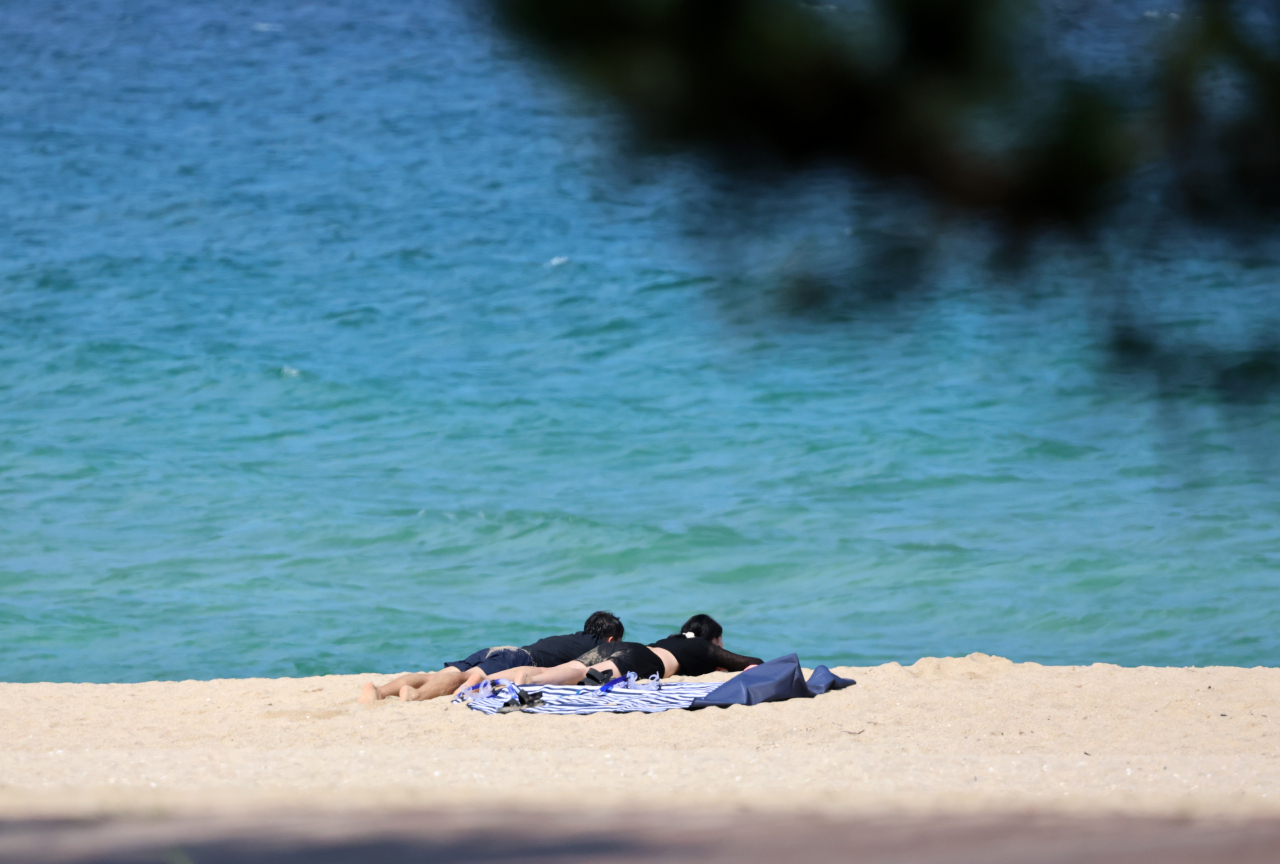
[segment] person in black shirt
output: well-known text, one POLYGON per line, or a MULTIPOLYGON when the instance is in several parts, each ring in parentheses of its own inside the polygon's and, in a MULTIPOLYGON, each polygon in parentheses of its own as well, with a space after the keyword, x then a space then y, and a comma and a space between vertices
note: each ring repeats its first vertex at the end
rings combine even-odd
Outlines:
POLYGON ((479 650, 463 660, 446 663, 440 671, 415 673, 399 676, 381 687, 369 681, 364 684, 358 702, 367 704, 396 694, 403 701, 421 701, 453 693, 482 680, 485 676, 516 667, 543 666, 556 667, 588 652, 604 643, 615 642, 624 635, 625 629, 621 621, 609 611, 599 611, 592 614, 578 633, 546 637, 524 647, 498 646, 479 650))
POLYGON ((640 643, 614 642, 598 645, 578 658, 554 667, 530 667, 511 669, 489 675, 490 679, 505 678, 519 684, 578 684, 585 680, 599 684, 634 671, 638 678, 647 678, 655 674, 664 679, 673 675, 697 676, 714 671, 741 671, 764 662, 760 658, 738 655, 723 648, 722 627, 708 615, 695 615, 682 625, 681 632, 646 646, 640 643))

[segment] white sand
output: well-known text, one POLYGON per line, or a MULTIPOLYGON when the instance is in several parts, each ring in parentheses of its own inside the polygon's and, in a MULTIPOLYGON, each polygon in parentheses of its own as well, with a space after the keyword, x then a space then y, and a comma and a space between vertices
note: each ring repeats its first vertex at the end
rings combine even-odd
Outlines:
POLYGON ((835 671, 857 679, 858 686, 810 700, 693 712, 563 717, 518 714, 488 717, 442 700, 405 704, 394 698, 367 707, 355 704, 361 682, 391 675, 129 684, 0 684, 0 816, 183 811, 194 808, 249 812, 265 807, 458 807, 480 800, 533 809, 697 806, 856 813, 889 809, 1130 811, 1158 814, 1276 815, 1280 806, 1280 668, 1047 667, 975 655, 835 671))

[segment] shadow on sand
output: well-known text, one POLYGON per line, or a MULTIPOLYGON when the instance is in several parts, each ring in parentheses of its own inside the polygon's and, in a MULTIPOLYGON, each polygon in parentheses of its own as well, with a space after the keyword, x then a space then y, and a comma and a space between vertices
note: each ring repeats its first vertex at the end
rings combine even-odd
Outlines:
POLYGON ((112 818, 92 820, 13 820, 0 823, 0 861, 47 864, 326 864, 380 861, 461 862, 585 862, 705 862, 717 864, 788 861, 938 864, 1036 862, 1040 864, 1192 864, 1250 864, 1276 861, 1280 842, 1280 818, 1243 820, 1010 814, 838 818, 784 813, 706 814, 616 811, 568 816, 495 811, 484 814, 434 811, 283 812, 275 814, 112 818))

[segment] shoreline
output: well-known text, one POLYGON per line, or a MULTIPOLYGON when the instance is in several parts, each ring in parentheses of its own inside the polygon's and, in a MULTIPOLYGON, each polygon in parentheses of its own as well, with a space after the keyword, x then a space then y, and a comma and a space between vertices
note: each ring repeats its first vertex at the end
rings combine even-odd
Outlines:
POLYGON ((516 714, 488 717, 442 699, 413 704, 390 698, 366 707, 355 702, 361 683, 395 674, 114 684, 0 684, 0 818, 252 812, 263 810, 350 811, 495 807, 523 813, 657 811, 694 806, 707 813, 815 813, 835 818, 895 813, 1134 815, 1240 819, 1280 814, 1280 668, 1048 666, 974 654, 964 658, 924 658, 911 666, 837 667, 833 672, 857 679, 857 686, 811 699, 725 709, 576 717, 516 714))

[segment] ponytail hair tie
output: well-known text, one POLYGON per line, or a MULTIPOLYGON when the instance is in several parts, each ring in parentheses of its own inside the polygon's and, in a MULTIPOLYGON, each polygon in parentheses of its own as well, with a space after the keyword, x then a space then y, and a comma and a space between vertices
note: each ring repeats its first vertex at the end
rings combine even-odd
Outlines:
POLYGON ((684 638, 696 638, 695 633, 691 631, 687 631, 682 634, 684 638))

